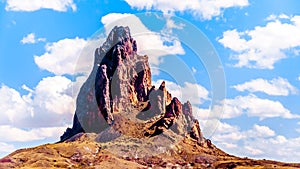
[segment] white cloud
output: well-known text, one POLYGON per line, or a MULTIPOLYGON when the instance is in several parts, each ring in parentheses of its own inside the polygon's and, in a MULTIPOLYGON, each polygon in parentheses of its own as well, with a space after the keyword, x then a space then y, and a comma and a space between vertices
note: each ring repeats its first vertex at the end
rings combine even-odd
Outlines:
POLYGON ((6 125, 2 126, 0 126, 0 142, 26 142, 40 140, 47 138, 54 138, 58 139, 61 134, 63 133, 67 126, 59 127, 38 128, 34 129, 26 130, 10 126, 6 125))
POLYGON ((31 96, 27 95, 29 96, 22 96, 15 90, 4 85, 2 85, 0 89, 0 113, 1 115, 0 124, 3 125, 14 123, 14 121, 18 121, 18 119, 23 117, 25 114, 25 112, 29 113, 29 116, 31 112, 31 108, 28 105, 28 101, 31 99, 27 98, 31 96))
MULTIPOLYGON (((4 142, 0 142, 0 154, 3 153, 9 153, 15 150, 16 149, 14 145, 12 144, 8 144, 4 142)), ((1 155, 0 157, 1 159, 1 155)))
POLYGON ((228 149, 238 148, 238 145, 236 144, 229 143, 223 142, 218 144, 218 145, 222 147, 226 147, 228 149))
POLYGON ((7 4, 6 5, 5 10, 10 11, 24 11, 28 12, 35 11, 42 9, 51 9, 57 11, 64 12, 68 10, 70 8, 74 11, 76 11, 76 4, 72 1, 74 0, 7 0, 7 4))
MULTIPOLYGON (((257 117, 261 120, 268 118, 280 117, 289 119, 294 118, 300 118, 300 115, 293 114, 285 107, 278 101, 269 100, 260 98, 252 94, 245 96, 237 96, 232 99, 227 99, 223 100, 224 105, 222 108, 219 104, 215 105, 211 108, 200 108, 199 105, 206 101, 210 100, 209 97, 209 92, 202 86, 198 84, 186 83, 182 86, 170 81, 166 81, 167 90, 171 93, 173 97, 178 97, 182 102, 186 102, 188 100, 192 103, 194 116, 198 119, 204 120, 216 118, 221 119, 219 118, 228 119, 238 117, 244 114, 250 117, 257 117), (219 113, 223 111, 223 114, 219 113)), ((156 80, 158 81, 153 81, 153 85, 159 86, 163 80, 156 80)))
POLYGON ((181 12, 188 12, 199 18, 204 19, 210 19, 213 17, 221 15, 223 10, 227 8, 236 7, 244 7, 248 5, 250 5, 249 4, 248 0, 241 0, 237 1, 231 0, 222 1, 214 0, 191 0, 187 1, 175 0, 158 0, 154 1, 132 0, 125 0, 131 7, 136 8, 140 10, 144 9, 149 10, 154 10, 161 11, 165 13, 181 12))
POLYGON ((270 137, 275 136, 275 131, 271 130, 269 127, 265 126, 260 126, 256 124, 255 124, 252 129, 246 132, 246 135, 249 137, 259 137, 263 138, 266 137, 270 137))
POLYGON ((256 124, 254 124, 252 128, 244 131, 239 128, 239 127, 222 122, 218 122, 218 127, 211 139, 213 143, 226 152, 232 154, 239 156, 246 156, 252 158, 265 158, 289 162, 298 162, 298 158, 300 154, 300 137, 292 138, 287 138, 281 135, 277 135, 274 130, 270 129, 268 126, 264 126, 256 124))
MULTIPOLYGON (((43 54, 39 56, 34 56, 35 63, 42 69, 44 69, 55 74, 55 75, 59 75, 68 74, 73 75, 73 74, 85 72, 90 69, 91 66, 86 67, 84 63, 77 64, 77 62, 82 51, 87 43, 87 41, 83 39, 77 37, 74 39, 70 39, 66 38, 53 43, 49 43, 45 46, 46 52, 43 54), (82 70, 81 66, 83 66, 82 70)), ((91 56, 87 55, 88 58, 92 57, 93 59, 93 55, 91 56)), ((93 51, 93 53, 95 49, 94 47, 93 51)), ((91 62, 94 60, 90 61, 91 62)))
MULTIPOLYGON (((218 120, 211 120, 214 121, 215 123, 215 124, 217 127, 213 134, 212 139, 217 142, 224 142, 224 140, 229 140, 225 142, 235 143, 234 142, 239 140, 243 138, 245 136, 242 136, 239 132, 240 128, 238 126, 234 126, 226 123, 221 122, 218 120)), ((200 120, 200 126, 202 126, 201 123, 204 125, 207 121, 210 121, 211 119, 209 120, 200 120)), ((204 135, 206 135, 206 131, 204 131, 204 135)))
POLYGON ((44 38, 36 38, 34 33, 31 33, 29 34, 24 37, 23 38, 20 42, 23 44, 33 44, 39 42, 43 42, 47 40, 44 38))
POLYGON ((244 147, 244 149, 249 153, 247 154, 251 154, 253 156, 259 155, 263 155, 264 153, 264 152, 260 150, 255 147, 247 146, 244 147))
MULTIPOLYGON (((181 55, 186 54, 182 46, 180 41, 175 37, 170 36, 165 34, 153 32, 148 29, 136 15, 130 14, 111 13, 106 15, 101 18, 101 22, 105 25, 106 33, 107 35, 115 25, 124 26, 129 26, 132 37, 137 41, 138 54, 143 55, 148 55, 150 64, 155 65, 160 64, 163 60, 162 56, 167 55, 177 55, 177 54, 181 55), (165 45, 166 42, 170 45, 165 45)), ((169 21, 167 26, 172 26, 168 29, 174 29, 183 28, 181 24, 177 25, 173 22, 169 21)))
POLYGON ((28 34, 27 36, 23 37, 23 38, 20 42, 24 44, 28 44, 26 43, 31 44, 35 43, 35 34, 33 33, 28 34))
POLYGON ((77 77, 75 83, 62 76, 56 76, 52 77, 47 77, 42 79, 34 89, 30 89, 27 85, 22 85, 22 88, 29 93, 22 95, 16 90, 2 84, 0 88, 0 150, 2 145, 5 150, 0 151, 3 153, 10 152, 16 148, 8 144, 10 142, 27 142, 47 139, 51 138, 55 139, 59 139, 59 137, 71 122, 75 109, 75 101, 80 87, 86 78, 83 76, 77 77))
POLYGON ((268 21, 275 21, 281 19, 288 19, 292 18, 290 17, 285 14, 275 15, 273 14, 269 16, 265 19, 268 21))
POLYGON ((293 114, 278 101, 275 101, 267 99, 263 99, 258 97, 253 94, 249 94, 251 95, 243 96, 236 96, 235 98, 231 99, 226 99, 221 102, 225 104, 223 106, 222 108, 219 104, 215 105, 210 109, 206 109, 194 108, 199 111, 197 112, 209 114, 209 115, 196 114, 195 116, 199 117, 201 119, 205 119, 203 120, 216 118, 218 119, 222 118, 223 119, 229 119, 238 117, 244 114, 245 114, 250 117, 259 117, 260 121, 267 118, 271 118, 278 117, 289 119, 296 118, 300 118, 300 115, 296 114, 293 114), (224 112, 221 115, 220 112, 224 112))
MULTIPOLYGON (((300 116, 292 113, 282 105, 279 101, 275 101, 267 99, 262 99, 252 94, 251 94, 247 96, 238 96, 233 99, 225 99, 223 118, 233 118, 242 115, 242 114, 246 114, 251 117, 259 117, 262 121, 262 119, 275 117, 288 118, 300 118, 300 116)), ((218 108, 216 105, 216 110, 212 110, 217 112, 218 108)))
POLYGON ((234 53, 230 58, 239 62, 234 65, 237 67, 243 67, 263 69, 273 69, 275 64, 280 60, 288 57, 287 52, 291 51, 297 54, 297 50, 300 46, 300 16, 289 17, 283 14, 279 16, 272 16, 272 15, 268 18, 269 22, 264 26, 257 26, 252 30, 247 30, 243 32, 238 32, 236 29, 232 30, 225 31, 222 38, 217 40, 225 47, 231 49, 234 53), (288 18, 288 22, 283 22, 282 19, 287 20, 288 18))
POLYGON ((175 20, 173 20, 169 17, 167 17, 166 22, 166 28, 171 29, 175 29, 173 28, 178 29, 183 29, 185 26, 185 24, 181 23, 178 24, 173 21, 175 20))
POLYGON ((252 139, 247 139, 243 141, 246 148, 250 147, 256 151, 249 152, 245 151, 245 155, 256 158, 265 158, 289 162, 299 162, 300 151, 300 147, 299 140, 300 142, 300 137, 292 138, 288 139, 285 137, 281 135, 277 135, 270 138, 258 138, 251 140, 252 139), (261 152, 262 153, 257 153, 257 152, 261 152))
POLYGON ((163 80, 156 80, 158 81, 153 81, 152 84, 156 86, 158 88, 162 82, 163 81, 165 81, 167 90, 172 94, 172 97, 176 97, 183 103, 189 100, 192 105, 197 105, 201 104, 205 101, 209 100, 209 93, 207 89, 199 84, 185 82, 183 86, 181 86, 171 81, 163 80))
POLYGON ((184 102, 189 101, 193 104, 202 104, 204 101, 209 100, 208 94, 209 94, 208 90, 199 84, 192 83, 186 82, 185 82, 183 87, 182 85, 182 101, 184 102))
POLYGON ((68 79, 64 77, 60 76, 57 76, 53 77, 49 77, 42 79, 36 87, 35 90, 33 97, 33 104, 39 106, 39 108, 52 114, 53 113, 62 115, 65 114, 69 114, 69 113, 73 114, 74 110, 74 99, 70 96, 72 96, 72 82, 68 79))
POLYGON ((8 87, 3 84, 0 88, 0 113, 1 117, 0 121, 0 125, 11 125, 15 127, 25 127, 29 128, 42 127, 46 127, 61 126, 67 123, 70 123, 74 113, 75 109, 75 97, 79 91, 79 87, 82 83, 81 78, 75 79, 79 81, 73 82, 66 78, 61 76, 56 76, 52 77, 48 77, 41 80, 38 85, 34 89, 30 89, 23 84, 23 88, 28 92, 28 94, 22 95, 14 89, 8 87))
POLYGON ((210 119, 210 113, 212 113, 210 109, 200 108, 197 106, 193 106, 192 108, 193 112, 193 116, 197 119, 202 120, 206 120, 210 119))
POLYGON ((266 80, 261 78, 252 80, 244 83, 233 86, 232 87, 239 91, 246 91, 246 90, 250 92, 263 92, 269 95, 282 96, 287 96, 290 94, 295 94, 297 93, 297 89, 288 82, 288 80, 280 77, 270 80, 266 80))

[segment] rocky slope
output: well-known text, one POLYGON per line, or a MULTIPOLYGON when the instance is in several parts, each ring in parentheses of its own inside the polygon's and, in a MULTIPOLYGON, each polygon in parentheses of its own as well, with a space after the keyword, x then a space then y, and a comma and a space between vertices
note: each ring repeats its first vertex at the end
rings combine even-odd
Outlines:
POLYGON ((68 128, 65 133, 61 136, 61 142, 81 132, 89 132, 98 133, 105 132, 108 128, 112 128, 115 132, 119 132, 123 135, 128 135, 139 138, 152 137, 160 134, 169 129, 173 131, 173 135, 185 136, 194 124, 198 126, 192 130, 194 138, 199 139, 199 144, 204 144, 205 142, 198 124, 198 120, 193 119, 191 105, 189 102, 183 104, 176 98, 167 91, 165 81, 157 88, 151 85, 151 73, 148 61, 148 56, 141 56, 137 54, 137 42, 130 36, 130 31, 128 27, 115 27, 110 33, 105 43, 100 47, 95 50, 95 60, 93 69, 89 77, 82 87, 77 98, 77 105, 72 128, 68 128), (129 125, 133 130, 125 130, 129 125))
POLYGON ((191 103, 187 102, 182 104, 177 98, 172 96, 167 90, 165 82, 158 86, 152 86, 150 69, 147 56, 141 56, 137 54, 137 42, 131 37, 129 27, 115 27, 108 36, 103 45, 95 50, 94 66, 91 73, 81 89, 77 98, 77 105, 72 128, 68 128, 58 143, 39 146, 34 148, 18 150, 0 160, 0 168, 147 168, 151 167, 156 168, 245 168, 249 167, 264 168, 298 168, 300 164, 288 164, 264 160, 254 160, 232 156, 222 151, 212 144, 210 140, 203 137, 199 123, 193 116, 191 103))
POLYGON ((139 141, 139 139, 124 140, 120 140, 114 143, 110 141, 106 142, 98 142, 98 134, 86 133, 80 133, 63 142, 55 144, 49 144, 27 149, 18 150, 0 160, 0 169, 15 168, 20 168, 24 169, 35 168, 66 168, 71 169, 75 168, 94 169, 110 168, 114 169, 119 168, 126 168, 131 169, 138 168, 140 169, 145 168, 191 168, 214 169, 246 169, 250 168, 261 169, 269 169, 273 168, 282 169, 293 169, 300 168, 300 164, 291 164, 265 160, 256 160, 245 158, 240 158, 229 155, 218 149, 213 144, 209 147, 204 147, 198 144, 197 141, 188 136, 167 150, 161 150, 161 153, 151 155, 151 152, 143 156, 125 156, 135 146, 141 146, 145 147, 148 143, 139 141))

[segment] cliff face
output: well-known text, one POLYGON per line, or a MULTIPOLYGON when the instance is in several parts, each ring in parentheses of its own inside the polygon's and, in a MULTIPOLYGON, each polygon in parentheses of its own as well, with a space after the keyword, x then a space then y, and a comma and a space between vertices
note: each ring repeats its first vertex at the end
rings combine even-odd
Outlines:
POLYGON ((131 38, 129 27, 115 27, 112 31, 103 45, 95 50, 95 62, 91 74, 82 87, 77 98, 77 105, 72 128, 68 128, 62 136, 60 143, 42 145, 37 147, 18 150, 0 160, 0 168, 127 168, 201 168, 205 169, 262 168, 300 168, 300 164, 293 164, 283 163, 266 160, 257 160, 235 157, 224 152, 212 144, 210 140, 203 138, 199 123, 192 115, 192 105, 188 102, 183 104, 169 93, 164 82, 158 87, 151 86, 151 73, 147 56, 138 56, 137 51, 137 43, 131 38))
MULTIPOLYGON (((167 90, 165 81, 157 88, 151 84, 151 72, 148 60, 148 56, 141 56, 137 54, 137 42, 131 37, 129 27, 116 27, 115 26, 110 33, 103 45, 95 50, 95 58, 94 66, 91 73, 86 81, 81 88, 77 100, 77 105, 72 128, 68 128, 65 133, 61 136, 61 142, 81 132, 90 132, 99 133, 112 126, 123 134, 127 134, 131 132, 122 130, 124 121, 134 126, 132 130, 140 130, 134 137, 151 137, 160 134, 169 129, 181 136, 185 136, 192 129, 194 124, 197 125, 200 133, 201 131, 197 121, 193 118, 192 113, 191 104, 188 102, 182 105, 178 99, 173 97, 167 90)), ((202 134, 198 134, 197 137, 203 137, 202 134)))

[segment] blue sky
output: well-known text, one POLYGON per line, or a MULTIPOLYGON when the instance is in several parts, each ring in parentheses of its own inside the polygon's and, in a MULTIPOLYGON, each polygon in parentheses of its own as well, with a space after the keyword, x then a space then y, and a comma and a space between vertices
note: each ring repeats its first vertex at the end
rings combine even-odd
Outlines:
POLYGON ((255 0, 223 1, 194 0, 188 1, 137 1, 129 0, 119 1, 55 0, 51 1, 9 0, 1 0, 0 5, 0 132, 0 157, 16 149, 34 146, 45 143, 58 141, 59 137, 72 122, 76 94, 89 71, 94 47, 100 46, 112 25, 128 25, 131 29, 133 37, 137 40, 140 54, 148 54, 150 63, 153 70, 153 83, 157 85, 162 80, 167 80, 168 89, 183 101, 190 100, 193 104, 195 116, 199 119, 204 131, 204 135, 219 147, 229 153, 240 156, 299 162, 300 148, 300 71, 298 66, 300 62, 300 19, 299 2, 292 0, 283 1, 277 0, 253 1, 255 0), (200 56, 195 53, 203 45, 214 48, 215 64, 219 60, 225 75, 224 88, 227 97, 212 105, 214 91, 212 71, 207 63, 200 60, 210 56, 204 54, 200 56), (216 128, 214 132, 207 130, 206 124, 214 124, 216 128), (186 32, 192 25, 197 28, 195 32, 186 32), (101 36, 96 42, 92 39, 97 35, 101 36), (221 117, 217 112, 223 112, 221 117))

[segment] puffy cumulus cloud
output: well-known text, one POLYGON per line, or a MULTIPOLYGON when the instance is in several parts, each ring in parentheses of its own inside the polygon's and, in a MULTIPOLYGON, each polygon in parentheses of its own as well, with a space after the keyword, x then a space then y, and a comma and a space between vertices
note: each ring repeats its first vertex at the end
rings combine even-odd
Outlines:
MULTIPOLYGON (((68 38, 60 40, 56 42, 46 44, 45 48, 46 52, 43 54, 39 56, 34 56, 34 60, 37 65, 42 69, 46 70, 55 74, 56 75, 70 74, 71 75, 79 73, 86 72, 87 70, 86 66, 84 67, 80 67, 85 64, 79 64, 78 66, 77 62, 79 58, 82 51, 87 43, 87 41, 83 39, 77 37, 73 39, 68 39, 68 38)), ((93 59, 93 54, 90 54, 91 56, 93 59)))
POLYGON ((197 105, 201 104, 206 101, 209 100, 209 93, 207 89, 199 84, 193 83, 185 82, 182 86, 175 83, 171 81, 164 80, 157 80, 158 81, 154 81, 151 83, 157 87, 155 88, 157 88, 161 85, 162 81, 165 81, 167 90, 172 94, 172 97, 176 97, 183 103, 189 100, 192 105, 197 105))
MULTIPOLYGON (((216 130, 212 136, 212 140, 216 142, 220 142, 235 143, 240 140, 244 138, 245 136, 240 133, 240 128, 237 126, 233 126, 229 124, 218 121, 215 122, 215 123, 217 126, 216 130)), ((205 135, 205 132, 204 133, 205 135)))
MULTIPOLYGON (((4 134, 1 134, 0 137, 0 143, 3 142, 24 142, 40 140, 47 138, 54 138, 58 139, 61 134, 63 133, 66 128, 65 126, 63 127, 53 127, 39 128, 31 129, 27 130, 10 126, 6 125, 2 125, 1 127, 0 125, 0 132, 4 134)), ((8 148, 10 147, 5 147, 8 148)), ((0 146, 1 148, 1 144, 0 146)))
POLYGON ((1 117, 0 121, 1 125, 5 125, 15 123, 13 122, 18 121, 26 116, 31 114, 32 110, 30 106, 28 106, 30 101, 30 95, 21 96, 19 92, 16 91, 16 90, 4 85, 1 85, 0 90, 0 111, 1 117))
POLYGON ((266 80, 261 78, 250 80, 252 81, 245 82, 245 83, 232 86, 234 88, 239 91, 259 92, 263 92, 269 95, 282 96, 287 96, 290 94, 295 94, 297 93, 297 89, 292 85, 288 82, 288 80, 281 77, 280 77, 270 80, 266 80))
POLYGON ((42 9, 51 9, 57 11, 64 12, 68 10, 70 8, 74 11, 76 11, 76 4, 72 1, 74 0, 7 0, 7 4, 6 5, 5 10, 10 11, 24 11, 28 12, 35 11, 42 9))
POLYGON ((219 121, 217 129, 211 138, 212 142, 220 148, 226 152, 232 154, 239 156, 246 156, 252 158, 265 158, 289 162, 297 162, 298 160, 300 147, 299 140, 300 142, 300 137, 292 138, 287 138, 281 135, 277 135, 276 132, 267 126, 255 124, 251 128, 247 130, 243 130, 237 126, 222 122, 219 121))
POLYGON ((193 104, 201 104, 205 101, 209 100, 209 93, 207 89, 201 85, 200 84, 185 82, 183 86, 182 87, 182 91, 185 91, 183 92, 182 93, 182 98, 185 103, 185 101, 189 101, 193 104))
POLYGON ((19 128, 7 125, 0 125, 0 157, 12 152, 17 149, 22 148, 20 147, 15 147, 16 142, 31 143, 37 141, 42 141, 43 143, 43 140, 48 139, 58 140, 59 138, 65 130, 67 126, 59 127, 49 127, 35 128, 27 129, 23 128, 19 128))
MULTIPOLYGON (((132 14, 111 13, 106 15, 101 18, 101 21, 104 25, 107 35, 115 25, 124 26, 129 26, 131 33, 132 37, 137 41, 138 53, 142 55, 148 55, 150 64, 155 65, 159 65, 163 60, 162 56, 169 55, 181 55, 186 54, 182 46, 180 41, 175 37, 170 35, 166 35, 164 29, 164 34, 156 32, 150 31, 142 22, 138 17, 132 14)), ((166 28, 171 29, 182 29, 183 25, 181 24, 177 25, 173 22, 169 18, 167 23, 166 28)))
POLYGON ((284 161, 289 162, 298 162, 299 160, 298 158, 300 154, 299 151, 300 151, 300 147, 299 140, 300 142, 300 137, 293 138, 289 138, 289 139, 281 135, 277 135, 270 138, 261 138, 259 137, 253 140, 249 140, 245 141, 245 144, 257 151, 247 152, 248 153, 250 157, 261 158, 266 158, 266 156, 268 156, 273 159, 276 160, 284 161), (261 152, 262 153, 257 153, 257 152, 261 152))
POLYGON ((23 84, 22 88, 27 94, 21 95, 18 91, 3 84, 0 87, 0 156, 5 155, 9 152, 11 152, 20 147, 14 147, 16 142, 22 142, 31 143, 45 140, 46 139, 53 139, 58 140, 68 126, 72 123, 72 119, 75 109, 75 99, 79 92, 80 87, 85 80, 86 76, 77 76, 74 82, 65 77, 61 76, 45 77, 38 83, 36 87, 32 89, 23 84))
POLYGON ((213 118, 217 118, 214 116, 212 117, 212 116, 211 112, 212 113, 210 108, 206 109, 207 108, 200 108, 199 106, 195 106, 195 104, 192 108, 193 112, 193 116, 197 119, 202 120, 207 120, 213 118))
POLYGON ((74 109, 72 105, 74 104, 74 100, 72 97, 72 82, 68 79, 62 76, 55 76, 53 77, 49 77, 42 79, 36 87, 32 97, 33 97, 32 101, 33 101, 34 106, 37 105, 39 106, 39 110, 49 112, 49 114, 55 113, 61 115, 66 114, 73 113, 74 109))
MULTIPOLYGON (((300 116, 295 114, 293 114, 278 101, 275 101, 267 99, 263 99, 256 96, 252 94, 251 94, 247 96, 238 96, 232 99, 225 99, 223 118, 233 118, 242 115, 242 114, 246 114, 251 117, 258 117, 261 119, 276 117, 286 118, 290 119, 291 118, 299 118, 300 116)), ((212 110, 215 111, 219 110, 216 106, 216 110, 212 110)))
POLYGON ((34 33, 31 33, 23 37, 21 41, 19 41, 23 44, 32 44, 43 41, 47 41, 46 40, 45 38, 36 38, 34 33))
POLYGON ((26 142, 42 140, 51 138, 58 139, 59 137, 71 122, 75 109, 75 99, 83 82, 85 81, 86 77, 82 76, 77 77, 75 82, 73 82, 65 77, 61 76, 56 76, 52 77, 47 77, 42 79, 34 89, 31 89, 25 85, 21 88, 29 93, 22 95, 14 89, 2 84, 0 88, 0 117, 1 115, 0 124, 0 147, 3 146, 2 153, 9 152, 15 149, 10 146, 9 142, 26 142))
POLYGON ((239 61, 233 66, 239 67, 243 67, 263 69, 274 69, 274 64, 283 59, 288 57, 287 53, 293 53, 298 56, 298 50, 300 46, 300 16, 289 17, 285 15, 281 15, 279 16, 273 16, 269 17, 268 22, 265 26, 256 26, 254 29, 241 32, 239 32, 235 29, 226 31, 223 33, 223 37, 218 40, 223 46, 230 49, 234 52, 231 57, 231 59, 239 61))
POLYGON ((242 0, 238 1, 230 0, 223 1, 213 0, 191 0, 187 1, 173 0, 158 0, 152 1, 154 0, 148 1, 138 0, 125 0, 131 7, 136 8, 140 10, 146 9, 147 10, 152 10, 161 11, 165 13, 182 12, 188 12, 199 18, 204 19, 208 19, 206 20, 212 19, 212 17, 218 16, 222 14, 222 10, 233 7, 244 7, 248 5, 250 5, 249 4, 248 0, 242 0))
POLYGON ((246 132, 246 135, 248 135, 248 137, 259 137, 263 138, 266 137, 270 137, 275 136, 275 132, 268 127, 266 126, 260 126, 256 124, 255 124, 252 129, 246 132))
POLYGON ((217 104, 212 107, 208 109, 205 109, 197 107, 193 108, 197 111, 196 117, 206 120, 207 119, 229 119, 238 117, 244 114, 250 117, 257 117, 261 120, 269 118, 279 117, 289 119, 296 118, 300 118, 300 115, 296 114, 293 114, 278 101, 268 100, 270 99, 264 99, 260 98, 253 94, 245 96, 237 96, 232 99, 226 99, 222 101, 222 104, 217 104), (222 114, 219 112, 223 112, 222 114))
POLYGON ((30 89, 23 84, 23 89, 28 91, 28 94, 22 95, 14 89, 7 87, 9 86, 2 85, 0 89, 0 114, 1 116, 0 125, 9 125, 22 128, 51 127, 60 126, 71 123, 71 121, 75 108, 75 97, 79 91, 78 85, 79 87, 82 83, 82 79, 78 78, 78 82, 74 82, 62 76, 56 76, 52 77, 48 77, 41 80, 38 85, 34 89, 30 89))
POLYGON ((32 33, 28 34, 27 36, 23 37, 23 38, 20 42, 24 44, 31 44, 35 43, 35 35, 32 33))
MULTIPOLYGON (((67 74, 72 75, 85 73, 86 75, 92 70, 95 49, 102 44, 113 27, 117 25, 129 26, 131 30, 131 34, 134 39, 137 40, 139 54, 144 55, 149 55, 149 63, 158 66, 163 60, 162 56, 169 55, 183 55, 185 52, 179 40, 175 37, 169 37, 165 30, 182 29, 185 25, 176 23, 169 18, 167 18, 166 28, 162 31, 165 33, 159 33, 150 31, 142 22, 138 17, 132 14, 111 13, 102 17, 100 21, 104 24, 106 36, 102 34, 92 39, 87 40, 77 37, 73 39, 68 38, 59 40, 59 41, 45 44, 45 54, 34 56, 35 63, 42 69, 53 73, 56 75, 62 75, 67 74), (128 19, 121 19, 126 17, 128 19)), ((23 42, 33 43, 43 39, 35 39, 34 34, 28 34, 29 40, 23 42)))

